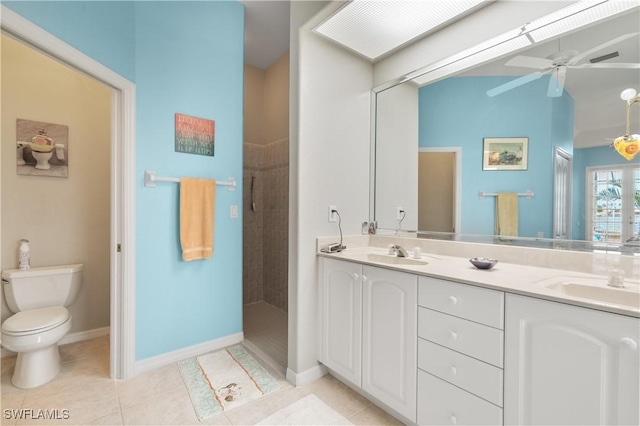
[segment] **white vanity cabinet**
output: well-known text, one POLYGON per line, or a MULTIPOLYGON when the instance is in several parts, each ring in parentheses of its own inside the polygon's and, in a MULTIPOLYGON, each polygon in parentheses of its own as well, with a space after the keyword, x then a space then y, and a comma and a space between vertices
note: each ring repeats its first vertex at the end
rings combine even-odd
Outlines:
POLYGON ((322 263, 320 285, 320 304, 321 332, 319 350, 319 360, 344 378, 357 386, 361 385, 362 314, 362 265, 355 263, 326 258, 322 258, 322 263))
POLYGON ((416 345, 417 275, 368 266, 364 266, 363 297, 363 338, 362 389, 410 420, 415 421, 416 413, 416 345))
POLYGON ((457 282, 322 256, 319 271, 319 360, 334 372, 360 389, 374 400, 410 422, 422 425, 559 425, 605 425, 640 424, 640 318, 505 292, 457 282))
POLYGON ((504 296, 503 292, 471 286, 434 278, 420 277, 418 303, 418 370, 417 423, 421 425, 501 425, 503 421, 503 386, 504 296))
POLYGON ((327 258, 322 258, 320 275, 320 317, 321 331, 319 357, 321 362, 344 378, 401 415, 414 422, 416 414, 416 333, 417 275, 327 258))
POLYGON ((640 320, 636 318, 522 296, 509 294, 506 299, 505 396, 504 415, 506 424, 531 425, 542 425, 639 424, 639 401, 640 361, 638 344, 640 339, 640 320))

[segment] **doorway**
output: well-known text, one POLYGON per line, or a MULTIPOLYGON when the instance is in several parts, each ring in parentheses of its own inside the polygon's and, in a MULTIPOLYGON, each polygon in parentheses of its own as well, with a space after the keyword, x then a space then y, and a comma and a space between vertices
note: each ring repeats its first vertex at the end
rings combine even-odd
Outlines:
POLYGON ((282 56, 264 70, 245 63, 244 72, 244 148, 243 171, 244 186, 243 233, 243 329, 245 344, 284 375, 288 364, 288 240, 289 206, 289 53, 282 56))
POLYGON ((113 379, 125 379, 131 377, 135 371, 135 265, 134 260, 135 242, 135 85, 115 72, 82 53, 4 6, 0 5, 0 26, 2 33, 108 87, 111 94, 110 155, 110 178, 109 265, 110 277, 109 288, 110 300, 109 313, 110 343, 110 374, 113 379))
POLYGON ((454 147, 450 148, 420 148, 418 158, 418 227, 420 231, 452 233, 460 232, 460 187, 460 170, 461 148, 454 147))
POLYGON ((571 239, 571 210, 573 170, 572 165, 572 155, 561 148, 556 147, 554 158, 554 205, 553 238, 560 239, 571 239))

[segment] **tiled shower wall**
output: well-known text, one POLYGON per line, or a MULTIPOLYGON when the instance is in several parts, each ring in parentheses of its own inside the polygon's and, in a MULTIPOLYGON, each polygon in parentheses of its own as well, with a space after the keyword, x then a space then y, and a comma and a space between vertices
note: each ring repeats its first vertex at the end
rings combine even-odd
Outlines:
POLYGON ((264 267, 263 256, 264 222, 263 216, 264 208, 264 158, 265 146, 256 144, 244 143, 243 192, 243 282, 243 303, 247 304, 263 300, 263 271, 264 267), (254 180, 253 200, 256 206, 256 211, 252 211, 252 201, 251 188, 252 176, 254 180))
POLYGON ((287 313, 288 273, 288 210, 289 140, 286 138, 266 145, 244 143, 244 150, 244 269, 243 300, 245 304, 263 300, 287 313), (254 192, 253 199, 256 204, 256 210, 252 211, 251 185, 252 177, 254 177, 254 192))
POLYGON ((288 290, 288 182, 289 174, 289 139, 285 138, 265 146, 264 189, 264 201, 265 205, 264 216, 263 253, 264 264, 263 273, 263 295, 264 301, 282 310, 287 312, 288 290))

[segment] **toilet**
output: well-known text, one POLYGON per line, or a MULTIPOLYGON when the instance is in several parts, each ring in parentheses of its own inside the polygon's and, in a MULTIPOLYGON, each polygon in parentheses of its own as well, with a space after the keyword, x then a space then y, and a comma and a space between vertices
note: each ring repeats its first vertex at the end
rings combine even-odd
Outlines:
POLYGON ((1 345, 7 349, 18 353, 12 383, 19 388, 33 388, 46 383, 55 377, 61 369, 61 362, 57 344, 71 329, 71 316, 66 307, 75 301, 82 283, 83 264, 65 265, 33 268, 26 270, 13 269, 3 270, 1 274, 5 300, 10 310, 16 314, 3 321, 1 328, 1 345))
POLYGON ((49 162, 52 156, 53 151, 43 152, 36 151, 32 151, 32 154, 35 159, 37 163, 35 166, 36 169, 44 170, 48 170, 51 166, 49 162))

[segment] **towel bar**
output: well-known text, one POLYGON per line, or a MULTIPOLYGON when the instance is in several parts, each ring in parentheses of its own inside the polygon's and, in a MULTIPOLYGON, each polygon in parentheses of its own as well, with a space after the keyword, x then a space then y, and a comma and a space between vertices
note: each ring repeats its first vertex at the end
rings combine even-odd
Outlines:
MULTIPOLYGON (((181 178, 168 177, 164 177, 156 176, 156 172, 152 171, 146 170, 144 183, 145 187, 155 187, 157 182, 170 182, 179 183, 181 178)), ((226 181, 216 181, 216 185, 227 186, 227 191, 235 191, 236 187, 236 181, 234 177, 228 177, 226 181)))
MULTIPOLYGON (((498 193, 490 193, 480 190, 478 193, 478 197, 479 199, 483 199, 485 197, 494 196, 494 197, 498 195, 498 193)), ((516 194, 520 197, 525 197, 529 199, 533 198, 534 194, 534 192, 530 190, 525 191, 527 192, 522 193, 518 193, 516 194)))

